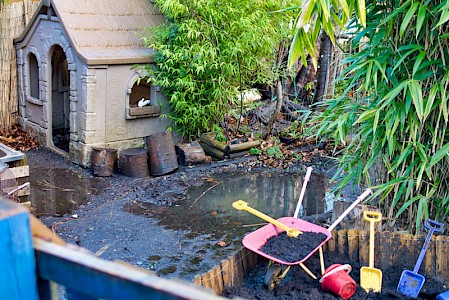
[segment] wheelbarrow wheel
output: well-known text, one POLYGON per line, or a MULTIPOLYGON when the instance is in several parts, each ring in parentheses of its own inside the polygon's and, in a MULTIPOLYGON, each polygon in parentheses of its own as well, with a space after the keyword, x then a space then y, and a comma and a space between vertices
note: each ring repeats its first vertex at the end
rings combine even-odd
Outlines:
POLYGON ((278 265, 273 265, 268 269, 264 279, 264 285, 269 291, 273 291, 274 287, 278 284, 279 284, 281 279, 278 277, 282 270, 282 267, 278 265))

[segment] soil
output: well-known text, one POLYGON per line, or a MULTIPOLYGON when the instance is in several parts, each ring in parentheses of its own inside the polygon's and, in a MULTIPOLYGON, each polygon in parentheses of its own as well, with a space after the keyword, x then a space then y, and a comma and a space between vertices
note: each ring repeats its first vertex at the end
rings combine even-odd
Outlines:
MULTIPOLYGON (((86 196, 86 200, 79 203, 68 213, 55 213, 50 216, 37 214, 41 221, 69 243, 80 245, 100 257, 109 260, 120 260, 136 266, 154 271, 157 275, 169 278, 177 278, 189 281, 193 280, 194 275, 206 272, 242 247, 241 240, 223 240, 224 233, 217 230, 212 234, 207 231, 207 226, 220 228, 214 216, 221 211, 199 216, 192 216, 187 212, 166 220, 158 217, 162 210, 175 208, 185 196, 187 187, 203 185, 211 175, 229 172, 230 176, 235 172, 263 172, 304 173, 305 167, 313 166, 315 172, 322 173, 332 177, 333 165, 329 159, 317 156, 305 163, 300 161, 286 169, 268 168, 253 156, 192 167, 181 166, 173 173, 158 177, 133 178, 117 173, 110 177, 95 177, 91 170, 83 168, 44 148, 38 148, 27 151, 27 160, 30 167, 30 182, 37 173, 41 176, 53 169, 73 174, 79 179, 95 184, 96 188, 82 191, 60 177, 59 188, 74 189, 74 197, 86 196), (143 214, 129 213, 136 208, 143 209, 143 214)), ((267 261, 263 261, 247 275, 243 285, 226 290, 224 296, 231 298, 238 296, 249 299, 338 299, 333 295, 323 291, 318 281, 312 279, 299 267, 294 265, 279 285, 271 293, 262 286, 267 266, 267 261)), ((376 299, 405 298, 394 291, 404 268, 400 267, 383 270, 383 287, 382 294, 368 294, 359 287, 353 299, 376 299)), ((435 299, 435 295, 444 291, 448 286, 431 278, 427 278, 422 293, 422 299, 435 299)), ((326 266, 336 263, 343 264, 347 259, 336 254, 325 253, 326 266)), ((319 261, 315 253, 305 263, 315 274, 319 274, 319 261)), ((342 195, 354 200, 359 194, 359 189, 349 186, 342 195)), ((352 265, 353 270, 350 274, 358 283, 360 266, 352 265)), ((234 230, 229 227, 223 226, 223 230, 234 230)))
POLYGON ((308 232, 304 232, 297 237, 298 238, 290 237, 285 233, 282 233, 269 238, 265 244, 261 247, 260 251, 274 258, 276 258, 288 263, 292 263, 303 260, 303 258, 310 254, 314 250, 324 241, 326 240, 327 236, 322 233, 308 232))
MULTIPOLYGON (((223 296, 230 298, 239 297, 246 299, 284 300, 291 299, 299 300, 320 299, 342 299, 328 291, 324 290, 319 281, 313 279, 304 272, 299 266, 295 265, 289 270, 285 278, 282 279, 279 285, 276 285, 273 291, 269 291, 264 285, 264 278, 267 272, 268 260, 261 259, 257 266, 252 269, 246 276, 243 283, 238 286, 225 289, 223 296)), ((401 262, 394 266, 382 269, 382 289, 380 293, 371 292, 367 293, 364 289, 360 287, 360 269, 362 266, 355 264, 351 264, 352 270, 349 274, 357 285, 357 289, 351 299, 436 299, 436 296, 448 289, 448 284, 437 280, 433 278, 426 278, 418 298, 410 298, 396 291, 397 286, 405 265, 409 264, 405 256, 403 263, 401 262)), ((324 261, 327 268, 335 264, 346 264, 351 260, 346 256, 331 252, 324 252, 324 261)), ((320 266, 318 254, 314 254, 304 263, 315 275, 320 273, 319 266, 320 266)))

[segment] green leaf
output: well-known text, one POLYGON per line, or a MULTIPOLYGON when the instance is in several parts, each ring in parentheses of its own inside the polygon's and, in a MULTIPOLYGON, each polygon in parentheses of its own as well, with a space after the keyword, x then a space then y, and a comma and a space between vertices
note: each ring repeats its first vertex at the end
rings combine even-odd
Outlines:
POLYGON ((447 143, 437 151, 432 157, 427 167, 429 169, 431 168, 443 159, 449 152, 449 143, 447 143))
POLYGON ((358 15, 360 22, 363 27, 366 27, 366 11, 365 0, 357 0, 356 3, 357 3, 358 11, 358 15))
POLYGON ((418 38, 420 32, 426 16, 426 6, 424 5, 420 5, 419 8, 417 17, 416 28, 416 38, 418 38))
POLYGON ((443 12, 442 13, 439 21, 433 29, 435 29, 440 26, 449 21, 449 10, 443 10, 443 12))
POLYGON ((423 114, 424 110, 423 105, 423 98, 421 86, 419 82, 415 80, 410 80, 408 86, 417 115, 421 122, 423 121, 423 114))
POLYGON ((426 56, 426 51, 421 51, 419 55, 417 57, 414 64, 412 73, 412 77, 414 77, 420 66, 422 61, 426 56))
POLYGON ((400 27, 400 37, 402 38, 409 24, 412 17, 413 17, 416 10, 418 8, 419 2, 414 2, 416 3, 413 3, 407 12, 404 18, 400 27))

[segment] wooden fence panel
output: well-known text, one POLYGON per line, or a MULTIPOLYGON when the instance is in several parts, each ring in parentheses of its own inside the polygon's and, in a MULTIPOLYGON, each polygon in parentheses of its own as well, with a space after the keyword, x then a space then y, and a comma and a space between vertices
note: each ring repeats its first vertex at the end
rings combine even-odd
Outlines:
POLYGON ((18 109, 17 80, 17 62, 15 49, 13 43, 13 39, 19 36, 25 28, 33 14, 39 2, 36 0, 23 0, 19 1, 11 1, 7 4, 0 4, 0 131, 8 129, 13 125, 17 123, 18 109))

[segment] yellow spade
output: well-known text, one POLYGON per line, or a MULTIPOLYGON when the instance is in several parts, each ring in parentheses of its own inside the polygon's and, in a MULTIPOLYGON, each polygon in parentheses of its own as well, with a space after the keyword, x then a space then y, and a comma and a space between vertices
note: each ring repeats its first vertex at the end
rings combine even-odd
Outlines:
POLYGON ((245 210, 250 213, 253 214, 266 221, 286 231, 288 237, 297 237, 303 233, 299 230, 295 228, 291 228, 284 224, 258 211, 248 206, 247 203, 242 200, 238 200, 234 202, 233 201, 232 207, 238 210, 245 210))
POLYGON ((375 222, 380 222, 382 217, 381 213, 377 212, 364 211, 363 216, 365 220, 370 222, 370 233, 369 256, 369 267, 362 267, 360 271, 360 286, 368 292, 372 291, 375 292, 381 292, 382 280, 382 273, 380 269, 374 268, 374 230, 375 222))

